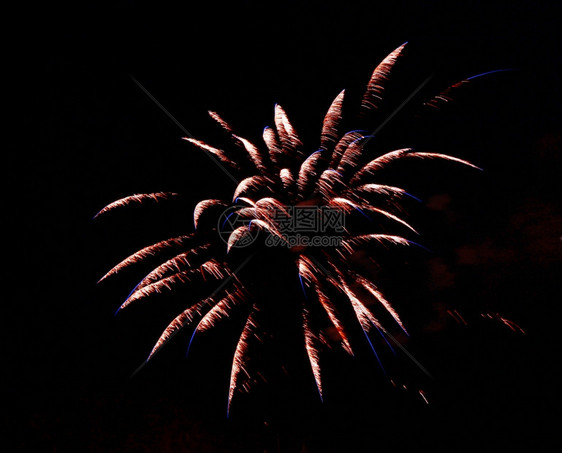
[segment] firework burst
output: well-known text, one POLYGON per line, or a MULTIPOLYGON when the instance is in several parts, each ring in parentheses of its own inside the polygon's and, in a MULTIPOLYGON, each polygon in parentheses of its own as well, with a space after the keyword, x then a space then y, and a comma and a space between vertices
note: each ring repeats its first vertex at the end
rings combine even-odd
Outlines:
MULTIPOLYGON (((351 265, 351 256, 360 249, 373 250, 373 246, 409 246, 416 243, 409 238, 417 232, 403 217, 401 201, 410 195, 402 188, 374 182, 378 173, 395 162, 406 159, 439 159, 478 169, 470 162, 444 154, 417 151, 411 148, 390 150, 374 158, 366 156, 365 149, 372 136, 363 130, 342 131, 342 110, 345 94, 343 90, 332 102, 322 123, 319 149, 308 153, 283 108, 276 104, 274 111, 274 126, 263 129, 263 147, 234 133, 233 127, 215 112, 208 113, 232 139, 244 154, 245 163, 235 154, 190 137, 184 139, 210 154, 231 171, 239 175, 232 201, 210 199, 199 202, 194 209, 195 232, 164 240, 141 250, 126 258, 106 273, 100 281, 112 276, 127 267, 169 249, 179 251, 175 256, 163 262, 142 279, 122 304, 120 310, 158 292, 170 290, 181 284, 214 281, 217 288, 207 297, 191 304, 174 318, 156 342, 147 360, 151 358, 181 329, 191 327, 193 336, 214 326, 219 320, 229 317, 234 310, 246 309, 247 317, 234 352, 228 396, 228 410, 237 391, 246 387, 249 375, 247 364, 250 344, 260 333, 259 313, 261 304, 245 287, 238 275, 239 269, 229 259, 235 247, 240 254, 247 250, 242 246, 252 241, 257 231, 284 247, 290 245, 281 221, 286 221, 296 214, 290 207, 306 206, 323 215, 328 211, 348 216, 360 214, 370 220, 368 232, 354 233, 349 227, 339 230, 339 244, 329 247, 314 247, 300 244, 289 247, 303 292, 301 311, 301 328, 303 343, 318 392, 323 397, 320 351, 328 343, 326 332, 311 321, 312 313, 324 315, 346 354, 354 355, 354 346, 341 313, 341 303, 345 300, 356 325, 363 331, 373 353, 378 354, 370 339, 371 330, 377 331, 390 347, 404 348, 390 332, 395 328, 408 335, 407 327, 397 311, 374 282, 351 265), (211 228, 204 228, 202 219, 212 214, 225 213, 211 228), (390 234, 382 225, 395 225, 396 234, 390 234), (233 217, 242 223, 227 231, 233 217), (388 318, 395 326, 385 328, 382 318, 388 318)), ((388 55, 374 70, 360 104, 360 114, 377 111, 385 92, 385 85, 394 66, 405 50, 403 44, 388 55)), ((155 193, 130 196, 107 205, 98 214, 133 203, 163 200, 176 195, 172 193, 155 193)), ((425 104, 432 109, 449 100, 452 92, 469 81, 468 79, 449 88, 425 104)))

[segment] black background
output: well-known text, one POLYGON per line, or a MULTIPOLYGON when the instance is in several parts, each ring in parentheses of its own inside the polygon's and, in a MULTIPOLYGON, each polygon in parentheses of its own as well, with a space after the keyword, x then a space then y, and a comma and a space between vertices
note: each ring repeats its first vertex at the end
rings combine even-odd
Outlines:
MULTIPOLYGON (((559 439, 559 344, 561 227, 560 176, 562 168, 559 5, 555 2, 249 2, 170 5, 121 1, 112 5, 30 6, 28 10, 7 13, 5 109, 10 117, 5 153, 5 208, 7 268, 4 279, 4 424, 17 451, 327 451, 405 451, 428 448, 439 451, 544 451, 559 439), (188 360, 182 359, 188 336, 179 337, 153 362, 131 378, 169 318, 158 312, 158 301, 115 317, 113 313, 142 271, 96 286, 97 279, 113 264, 139 247, 191 229, 190 210, 200 198, 228 197, 233 184, 208 158, 180 139, 184 134, 131 80, 132 75, 193 135, 212 143, 218 132, 205 110, 217 110, 244 135, 258 142, 263 126, 271 124, 274 103, 283 105, 305 142, 314 148, 324 112, 339 91, 346 87, 350 113, 375 65, 405 40, 410 43, 389 87, 389 106, 400 104, 429 74, 432 80, 382 131, 373 152, 416 143, 469 159, 485 169, 481 174, 438 163, 406 167, 396 180, 425 201, 412 214, 431 253, 389 261, 383 285, 415 328, 407 346, 431 372, 433 379, 422 379, 416 370, 406 376, 408 392, 391 386, 366 350, 352 360, 339 355, 326 359, 325 403, 320 406, 306 362, 295 359, 288 378, 247 397, 239 396, 229 421, 225 414, 230 362, 239 327, 236 319, 201 337, 188 360), (476 79, 455 105, 410 124, 421 101, 468 76, 506 67, 514 70, 476 79), (181 201, 126 211, 93 221, 92 216, 107 203, 128 194, 162 190, 181 192, 181 201), (525 336, 479 316, 482 311, 500 312, 522 326, 525 336), (465 314, 470 324, 465 327, 444 314, 445 302, 465 314), (426 388, 431 404, 425 405, 416 390, 426 388)), ((265 261, 253 269, 275 291, 291 274, 265 261)), ((292 282, 287 284, 287 298, 299 297, 292 282)))

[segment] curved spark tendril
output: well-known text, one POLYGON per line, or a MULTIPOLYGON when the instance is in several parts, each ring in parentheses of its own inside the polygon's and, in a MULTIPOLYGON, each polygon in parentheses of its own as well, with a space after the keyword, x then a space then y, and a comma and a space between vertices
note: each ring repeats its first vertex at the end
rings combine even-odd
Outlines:
MULTIPOLYGON (((249 295, 228 262, 200 256, 218 246, 228 253, 257 229, 284 240, 275 212, 290 213, 284 208, 303 202, 319 207, 329 207, 350 215, 358 211, 369 219, 386 218, 402 231, 417 233, 414 228, 389 206, 398 206, 404 195, 414 197, 401 188, 375 183, 372 178, 389 164, 405 159, 440 159, 478 169, 470 162, 440 153, 418 152, 411 148, 390 150, 375 158, 366 159, 365 146, 371 135, 363 130, 340 131, 345 91, 341 91, 331 104, 323 121, 318 149, 307 152, 285 110, 279 104, 274 107, 274 126, 263 129, 264 148, 234 133, 233 127, 215 112, 208 113, 231 137, 234 143, 245 152, 245 162, 236 161, 231 153, 190 137, 184 139, 211 154, 228 166, 242 173, 231 202, 213 199, 203 200, 196 205, 194 212, 195 233, 166 240, 147 247, 123 260, 102 277, 101 281, 127 267, 171 247, 179 247, 181 252, 159 265, 136 286, 120 308, 128 307, 132 302, 199 278, 220 282, 220 290, 188 307, 173 320, 158 339, 147 360, 151 359, 179 330, 195 323, 193 334, 207 330, 240 306, 250 309, 234 353, 228 395, 228 413, 242 376, 250 374, 246 362, 250 344, 261 328, 255 317, 260 310, 260 302, 249 295), (226 244, 217 238, 214 243, 196 241, 203 228, 201 219, 216 207, 229 209, 248 222, 231 232, 226 244), (386 201, 384 208, 375 205, 374 199, 386 201), (242 174, 249 166, 252 174, 242 174)), ((320 397, 323 399, 320 350, 325 342, 324 332, 310 322, 312 309, 316 307, 324 314, 337 335, 342 348, 350 355, 354 355, 351 340, 332 294, 348 300, 356 319, 376 357, 381 361, 368 335, 374 326, 392 350, 391 342, 401 350, 425 372, 423 368, 391 334, 369 307, 379 305, 405 335, 409 333, 398 313, 374 283, 366 276, 350 270, 349 259, 354 251, 376 243, 384 247, 418 245, 400 234, 377 232, 354 234, 346 230, 340 246, 318 252, 307 247, 294 248, 295 264, 305 295, 301 309, 303 343, 320 397)), ((404 50, 404 43, 387 56, 374 70, 362 99, 360 113, 378 110, 389 75, 404 50)), ((176 194, 156 193, 128 197, 111 203, 95 216, 133 202, 164 199, 176 194)), ((469 78, 449 88, 425 104, 436 108, 439 101, 448 100, 451 91, 470 82, 469 78)), ((518 327, 501 318, 512 330, 518 327)), ((230 217, 226 218, 218 229, 223 229, 230 217)))

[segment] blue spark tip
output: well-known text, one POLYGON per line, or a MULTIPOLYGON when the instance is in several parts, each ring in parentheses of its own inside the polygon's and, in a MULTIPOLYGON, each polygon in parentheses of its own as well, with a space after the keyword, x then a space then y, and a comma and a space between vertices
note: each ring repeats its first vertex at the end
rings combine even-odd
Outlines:
POLYGON ((506 69, 501 69, 493 70, 479 74, 469 77, 466 80, 468 81, 484 76, 495 73, 511 71, 514 70, 511 68, 504 68, 506 69))
POLYGON ((404 194, 410 197, 418 202, 422 203, 423 201, 419 198, 407 192, 404 192, 404 194))

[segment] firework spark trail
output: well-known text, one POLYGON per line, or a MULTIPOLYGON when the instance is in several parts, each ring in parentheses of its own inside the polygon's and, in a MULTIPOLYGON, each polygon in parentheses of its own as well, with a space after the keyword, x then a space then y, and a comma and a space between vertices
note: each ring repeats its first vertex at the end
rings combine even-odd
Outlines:
POLYGON ((217 279, 221 279, 229 271, 226 265, 216 262, 216 260, 210 260, 198 268, 185 271, 178 272, 170 276, 144 286, 139 287, 131 294, 127 298, 119 308, 118 311, 122 310, 134 302, 141 299, 155 294, 160 293, 164 290, 172 290, 177 284, 192 281, 193 277, 199 276, 205 279, 205 273, 217 279))
POLYGON ((244 292, 242 288, 236 288, 234 292, 230 293, 215 305, 200 321, 194 331, 193 335, 198 332, 203 332, 215 326, 216 323, 220 320, 228 317, 235 306, 240 304, 243 300, 244 292))
POLYGON ((173 320, 161 335, 159 339, 153 348, 146 362, 148 362, 156 352, 162 348, 167 342, 185 326, 192 322, 195 314, 200 314, 202 308, 213 304, 215 295, 225 288, 227 284, 232 281, 239 282, 237 276, 239 272, 251 259, 255 255, 251 254, 232 272, 229 275, 208 297, 194 304, 179 315, 173 320))
POLYGON ((424 103, 423 105, 431 108, 438 109, 440 106, 453 100, 453 93, 463 87, 467 86, 472 80, 488 75, 504 72, 512 71, 511 67, 505 69, 501 69, 489 71, 469 77, 448 87, 440 93, 424 103))
POLYGON ((233 194, 233 201, 241 195, 246 193, 246 191, 254 189, 261 187, 267 187, 268 182, 271 186, 272 181, 265 177, 261 175, 256 175, 245 178, 241 181, 236 188, 233 194))
POLYGON ((159 265, 143 278, 136 288, 141 288, 162 278, 168 273, 174 271, 179 272, 185 266, 190 269, 192 266, 190 259, 194 254, 196 258, 201 253, 208 250, 213 245, 209 242, 195 247, 172 258, 159 265))
POLYGON ((200 140, 195 139, 188 137, 183 137, 183 139, 193 144, 203 150, 208 152, 218 158, 222 162, 228 164, 232 168, 238 170, 240 169, 239 165, 229 157, 226 154, 223 150, 211 146, 200 140))
MULTIPOLYGON (((331 260, 329 255, 325 251, 324 254, 327 260, 327 264, 333 269, 337 277, 334 277, 330 271, 317 260, 309 257, 315 264, 315 268, 321 271, 326 280, 332 284, 337 289, 344 291, 340 284, 341 279, 343 279, 343 275, 331 260)), ((389 332, 381 325, 379 323, 379 328, 403 353, 427 376, 431 378, 431 375, 428 371, 405 347, 389 332)), ((364 332, 366 337, 373 351, 376 356, 376 352, 365 331, 364 332)), ((382 365, 377 354, 377 359, 382 368, 382 365)))
POLYGON ((376 350, 370 339, 368 334, 372 326, 374 326, 380 331, 382 327, 378 320, 367 308, 357 296, 349 287, 341 277, 340 279, 340 283, 344 292, 351 304, 361 328, 372 351, 384 374, 386 375, 386 371, 376 350))
POLYGON ((390 163, 399 159, 408 157, 434 159, 443 159, 463 164, 476 169, 481 170, 481 168, 476 166, 465 160, 438 153, 420 152, 415 152, 410 148, 403 149, 392 151, 371 161, 358 171, 351 180, 350 185, 358 181, 364 176, 369 173, 372 173, 379 169, 383 168, 390 163))
MULTIPOLYGON (((290 206, 302 205, 333 209, 346 215, 360 214, 369 221, 369 232, 355 233, 344 227, 341 242, 332 249, 320 250, 320 259, 307 247, 290 247, 304 295, 300 321, 303 343, 320 397, 324 399, 321 376, 321 352, 327 342, 323 329, 314 328, 312 313, 321 315, 335 329, 344 351, 353 356, 350 337, 337 309, 340 300, 349 304, 355 317, 356 327, 361 329, 383 372, 384 366, 369 335, 373 326, 393 353, 396 347, 424 373, 430 375, 421 364, 383 325, 368 306, 376 306, 408 336, 408 331, 399 314, 371 279, 352 270, 351 256, 359 250, 370 251, 376 243, 382 247, 420 245, 404 236, 376 230, 381 227, 380 220, 417 235, 416 230, 405 220, 401 204, 405 195, 417 199, 401 188, 372 181, 379 171, 394 163, 408 159, 438 159, 480 169, 468 161, 444 154, 414 151, 411 147, 384 151, 374 158, 368 156, 367 143, 431 80, 429 76, 370 133, 364 130, 341 131, 344 89, 333 99, 322 122, 319 147, 315 151, 305 147, 284 109, 276 103, 273 113, 273 127, 264 127, 262 135, 264 148, 235 133, 233 127, 216 112, 208 111, 209 115, 229 136, 233 144, 244 151, 244 162, 239 162, 228 148, 220 149, 195 138, 134 79, 135 83, 188 135, 184 139, 210 156, 236 184, 231 202, 215 199, 201 200, 194 208, 193 216, 196 233, 165 240, 144 248, 121 261, 102 277, 101 281, 127 267, 172 247, 182 247, 205 234, 205 243, 193 243, 149 272, 131 292, 120 309, 133 302, 196 279, 216 281, 219 286, 210 295, 192 304, 170 322, 150 352, 147 361, 182 329, 198 320, 190 339, 188 350, 197 332, 205 332, 239 308, 250 308, 234 352, 229 384, 227 414, 230 414, 233 397, 240 387, 247 388, 249 381, 241 383, 244 376, 251 381, 248 358, 252 340, 263 333, 256 317, 266 305, 253 299, 237 276, 238 271, 251 258, 252 254, 233 272, 229 263, 234 259, 230 252, 252 242, 254 233, 259 230, 279 239, 285 247, 288 243, 276 214, 291 220, 290 206), (212 229, 201 219, 214 217, 220 208, 231 212, 212 229), (196 267, 192 258, 198 257, 204 253, 206 261, 196 267), (208 232, 218 235, 209 243, 208 232), (234 177, 224 165, 234 170, 239 177, 234 177), (228 239, 218 236, 228 232, 228 239)), ((374 70, 367 84, 359 109, 360 117, 380 111, 386 84, 405 48, 403 44, 390 53, 374 70)), ((130 196, 116 201, 103 208, 96 216, 122 206, 151 199, 157 201, 177 195, 169 191, 130 196)), ((450 99, 453 92, 476 78, 499 70, 473 76, 453 85, 423 105, 435 107, 450 99)), ((521 330, 519 326, 496 313, 482 316, 498 320, 513 330, 521 330)), ((426 395, 420 390, 419 394, 427 404, 426 395)))
POLYGON ((364 137, 363 132, 365 131, 352 131, 345 133, 337 143, 332 154, 332 157, 329 166, 330 169, 336 169, 336 167, 340 165, 341 160, 344 153, 351 144, 364 137))
POLYGON ((98 283, 115 274, 124 268, 143 260, 149 256, 153 256, 164 249, 175 246, 183 245, 184 241, 194 238, 194 234, 190 234, 168 239, 146 247, 136 252, 125 259, 115 266, 102 277, 98 281, 98 283))
MULTIPOLYGON (((187 258, 193 255, 197 256, 201 252, 208 250, 212 243, 208 243, 194 247, 186 252, 177 255, 158 266, 143 278, 132 290, 127 297, 126 302, 135 294, 139 294, 139 291, 147 286, 162 280, 171 272, 180 273, 183 267, 191 268, 192 266, 191 261, 187 258)), ((120 307, 116 313, 117 313, 124 307, 120 307)), ((145 295, 150 295, 150 291, 149 293, 145 295)))
POLYGON ((213 119, 218 123, 228 132, 232 134, 233 133, 233 129, 230 125, 230 124, 225 121, 218 113, 209 110, 208 113, 211 117, 213 119))
POLYGON ((315 267, 307 256, 301 255, 298 259, 298 268, 300 277, 308 282, 312 285, 318 298, 318 301, 328 316, 331 322, 336 329, 342 341, 342 345, 346 351, 353 356, 353 351, 346 333, 342 322, 338 317, 337 312, 334 306, 323 290, 319 280, 314 273, 315 267))
POLYGON ((324 119, 322 127, 320 149, 328 149, 331 144, 337 142, 338 136, 338 130, 339 124, 342 118, 342 109, 345 92, 345 90, 342 90, 332 103, 324 119))
POLYGON ((398 187, 387 185, 378 184, 372 183, 368 183, 351 189, 347 189, 344 193, 350 193, 358 197, 359 199, 364 200, 364 198, 359 196, 360 193, 386 195, 388 199, 392 199, 392 197, 396 197, 401 198, 405 195, 421 203, 420 199, 407 192, 403 189, 398 187))
POLYGON ((213 207, 219 206, 226 207, 229 205, 222 200, 214 199, 206 199, 208 200, 203 200, 198 203, 197 204, 194 209, 194 213, 193 217, 194 223, 196 230, 198 225, 199 220, 205 211, 213 207))
POLYGON ((284 168, 280 170, 279 175, 283 185, 283 187, 286 193, 290 194, 291 189, 294 184, 294 179, 292 175, 291 170, 287 168, 284 168))
POLYGON ((147 200, 151 200, 158 201, 167 199, 174 196, 178 195, 177 193, 169 192, 156 192, 158 193, 141 194, 137 194, 125 197, 121 199, 115 201, 106 206, 95 215, 94 218, 106 213, 117 208, 126 206, 132 203, 142 203, 147 200))
POLYGON ((316 173, 316 168, 320 159, 322 158, 322 151, 315 151, 303 162, 300 168, 298 176, 297 183, 299 199, 303 199, 310 181, 308 179, 316 173))
POLYGON ((227 409, 227 417, 229 417, 233 395, 236 389, 240 373, 243 372, 249 377, 251 377, 245 368, 245 363, 244 358, 248 351, 248 347, 250 336, 255 334, 255 331, 258 327, 254 319, 257 307, 254 305, 247 319, 239 339, 234 355, 231 371, 227 409))
POLYGON ((278 164, 282 151, 278 138, 274 130, 268 126, 263 129, 263 140, 269 150, 269 154, 272 161, 276 164, 278 164))
POLYGON ((388 79, 390 72, 396 63, 397 59, 401 56, 404 49, 407 43, 404 43, 388 55, 375 69, 368 83, 366 91, 361 102, 361 107, 363 111, 367 111, 371 109, 378 109, 378 103, 382 98, 385 83, 388 79))
POLYGON ((250 158, 254 165, 255 165, 256 169, 263 173, 267 171, 267 167, 264 164, 264 160, 258 147, 248 140, 242 137, 235 135, 233 135, 234 138, 242 143, 250 158))
POLYGON ((301 158, 303 157, 302 148, 302 144, 284 109, 278 104, 276 104, 274 118, 277 131, 279 135, 283 150, 285 154, 292 155, 296 152, 296 155, 301 158))
MULTIPOLYGON (((358 322, 374 355, 384 374, 387 374, 379 356, 369 337, 368 333, 373 325, 382 335, 383 328, 378 320, 368 309, 353 290, 349 286, 343 272, 339 270, 337 266, 328 258, 327 262, 337 276, 332 278, 329 272, 323 272, 329 281, 335 288, 344 293, 351 304, 358 322)), ((311 264, 307 264, 305 268, 307 273, 313 274, 311 264)), ((307 260, 300 263, 301 264, 311 262, 307 260)), ((321 265, 319 269, 325 269, 321 265)))
POLYGON ((525 334, 525 331, 516 323, 504 317, 498 313, 487 313, 485 314, 481 314, 482 317, 490 319, 498 320, 514 332, 518 332, 524 334, 525 334))
POLYGON ((404 332, 408 335, 407 331, 397 312, 383 295, 374 284, 365 278, 358 275, 357 279, 360 284, 372 294, 375 298, 388 312, 394 319, 404 332))
POLYGON ((198 302, 184 311, 172 321, 161 335, 151 351, 146 361, 147 362, 179 331, 193 321, 196 314, 199 314, 201 309, 207 305, 211 305, 213 300, 212 297, 206 299, 198 302))
POLYGON ((315 381, 319 394, 321 400, 323 400, 323 395, 321 377, 321 369, 319 359, 319 351, 316 345, 318 339, 311 329, 309 323, 309 313, 306 307, 303 306, 302 313, 303 320, 302 322, 305 341, 305 347, 309 360, 315 381))

